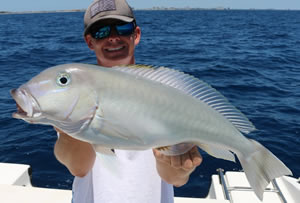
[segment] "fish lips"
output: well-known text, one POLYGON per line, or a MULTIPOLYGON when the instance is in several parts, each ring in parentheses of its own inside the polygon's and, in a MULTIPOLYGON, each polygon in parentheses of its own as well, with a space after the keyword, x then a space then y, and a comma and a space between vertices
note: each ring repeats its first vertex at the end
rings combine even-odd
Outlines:
POLYGON ((35 98, 29 93, 24 89, 20 88, 18 89, 12 89, 10 92, 12 96, 16 103, 18 111, 13 113, 12 116, 14 118, 18 119, 22 119, 31 122, 35 122, 33 121, 41 116, 41 109, 39 104, 35 98))

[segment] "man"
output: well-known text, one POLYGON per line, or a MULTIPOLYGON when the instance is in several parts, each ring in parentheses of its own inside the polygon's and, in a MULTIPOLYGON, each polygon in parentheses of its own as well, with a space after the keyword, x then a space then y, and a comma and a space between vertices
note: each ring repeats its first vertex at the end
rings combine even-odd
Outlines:
MULTIPOLYGON (((104 203, 124 202, 133 203, 169 203, 173 202, 173 185, 178 186, 184 185, 188 180, 190 175, 196 166, 200 165, 202 159, 196 147, 192 148, 189 152, 179 156, 164 156, 156 149, 144 151, 136 151, 114 150, 117 158, 120 163, 118 167, 121 174, 117 174, 102 166, 95 154, 93 147, 89 144, 72 138, 56 129, 59 133, 59 137, 55 145, 54 151, 57 158, 60 162, 64 164, 75 177, 73 185, 73 203, 95 203, 99 202, 104 203)), ((135 63, 134 53, 135 47, 139 43, 141 36, 141 30, 136 24, 134 16, 132 11, 125 0, 99 0, 93 2, 86 11, 84 18, 84 23, 85 27, 84 36, 86 42, 89 48, 94 51, 99 65, 106 67, 110 67, 118 65, 126 65, 135 63)))

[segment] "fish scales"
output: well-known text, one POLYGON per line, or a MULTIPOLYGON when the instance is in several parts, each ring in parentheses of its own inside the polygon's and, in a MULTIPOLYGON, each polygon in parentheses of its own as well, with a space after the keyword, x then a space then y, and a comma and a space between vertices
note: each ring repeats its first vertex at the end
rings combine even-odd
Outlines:
MULTIPOLYGON (((213 134, 218 137, 220 134, 225 141, 229 141, 227 147, 232 145, 230 138, 237 133, 240 134, 226 119, 204 103, 190 96, 188 97, 178 90, 149 80, 138 79, 133 75, 116 74, 113 69, 111 72, 112 75, 108 77, 101 75, 105 78, 115 78, 106 89, 108 95, 104 95, 103 98, 110 98, 109 94, 115 93, 112 99, 108 99, 108 102, 103 102, 103 109, 110 109, 113 111, 119 106, 129 106, 129 108, 133 108, 131 112, 135 115, 130 115, 130 119, 124 118, 124 120, 119 122, 124 122, 124 126, 133 126, 132 133, 136 128, 131 123, 141 123, 142 127, 144 123, 143 118, 147 118, 147 120, 159 120, 159 123, 163 124, 168 131, 166 132, 154 133, 155 130, 142 133, 147 137, 154 137, 160 142, 160 137, 168 136, 169 145, 194 140, 199 141, 199 134, 201 134, 202 138, 201 142, 215 142, 214 136, 205 136, 213 134), (121 97, 120 92, 124 92, 121 97), (134 111, 134 107, 139 110, 134 111), (128 103, 131 99, 133 101, 128 104, 128 103), (117 100, 118 103, 112 102, 117 100), (174 140, 174 142, 169 141, 174 140)), ((119 112, 112 118, 120 121, 120 115, 123 112, 119 112)), ((240 141, 245 141, 242 136, 240 141)), ((238 142, 239 147, 242 142, 238 142)), ((162 143, 157 143, 158 147, 162 143)))
MULTIPOLYGON (((169 136, 169 140, 177 136, 182 139, 182 131, 185 135, 189 132, 200 132, 199 123, 205 123, 200 121, 201 116, 208 118, 203 112, 203 109, 210 110, 204 106, 203 108, 196 108, 199 106, 199 101, 191 97, 188 99, 182 95, 180 91, 155 83, 152 81, 138 80, 132 75, 117 74, 113 71, 111 71, 111 75, 107 76, 102 74, 96 78, 103 78, 101 81, 107 78, 114 78, 104 90, 101 94, 103 99, 102 106, 104 112, 109 111, 107 116, 111 115, 111 119, 118 120, 121 125, 134 128, 129 131, 134 132, 136 127, 131 124, 134 123, 141 123, 143 127, 146 121, 157 120, 164 125, 168 132, 153 133, 154 129, 151 131, 142 133, 147 137, 157 137, 159 142, 159 137, 169 136), (121 108, 120 111, 115 111, 121 106, 125 106, 128 108, 125 115, 121 116, 123 113, 121 108), (121 92, 125 94, 120 94, 121 92)), ((211 119, 217 126, 216 119, 211 119)), ((186 140, 177 140, 177 143, 182 142, 186 140)), ((190 139, 192 136, 186 136, 190 139)), ((209 116, 211 113, 207 113, 209 116)))

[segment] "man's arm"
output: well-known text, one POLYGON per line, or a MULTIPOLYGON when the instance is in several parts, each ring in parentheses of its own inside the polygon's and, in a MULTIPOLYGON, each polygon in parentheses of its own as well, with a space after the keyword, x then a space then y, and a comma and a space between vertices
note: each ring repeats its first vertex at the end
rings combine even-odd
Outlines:
POLYGON ((191 149, 191 150, 184 154, 176 156, 166 156, 159 152, 158 150, 154 149, 153 150, 154 155, 156 159, 156 164, 157 170, 162 179, 168 183, 173 185, 177 187, 179 187, 187 183, 189 179, 190 174, 194 171, 196 167, 200 165, 202 161, 202 157, 199 152, 196 146, 191 149))
POLYGON ((62 132, 57 129, 55 129, 59 132, 60 136, 56 142, 54 149, 54 153, 56 157, 61 163, 67 167, 72 174, 72 175, 82 177, 86 175, 91 169, 93 166, 95 159, 96 155, 93 148, 91 144, 75 139, 62 132))
MULTIPOLYGON (((86 175, 90 171, 93 166, 96 156, 95 152, 91 144, 75 139, 60 131, 56 129, 60 135, 55 145, 54 149, 54 153, 57 159, 64 165, 68 168, 72 175, 82 177, 86 175)), ((188 152, 182 155, 176 156, 166 156, 162 154, 156 149, 153 150, 156 160, 156 164, 157 170, 162 179, 169 183, 179 187, 185 184, 188 180, 190 175, 198 165, 200 165, 202 161, 202 158, 196 146, 188 152)))

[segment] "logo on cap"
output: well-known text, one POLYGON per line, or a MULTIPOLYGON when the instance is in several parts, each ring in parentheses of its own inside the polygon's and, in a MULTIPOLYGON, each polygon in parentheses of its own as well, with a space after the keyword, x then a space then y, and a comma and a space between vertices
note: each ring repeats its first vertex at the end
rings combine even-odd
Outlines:
POLYGON ((116 10, 115 0, 98 0, 100 1, 96 1, 90 8, 90 12, 91 18, 92 18, 101 12, 106 11, 116 10))

